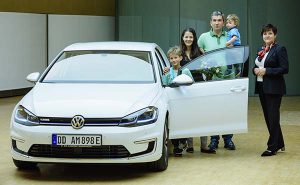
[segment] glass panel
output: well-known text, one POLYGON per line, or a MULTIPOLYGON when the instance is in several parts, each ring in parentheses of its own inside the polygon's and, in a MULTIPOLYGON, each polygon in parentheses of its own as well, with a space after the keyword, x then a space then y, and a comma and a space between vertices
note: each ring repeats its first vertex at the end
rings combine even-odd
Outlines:
POLYGON ((210 80, 214 80, 231 79, 238 78, 242 75, 243 65, 248 58, 249 54, 249 46, 238 46, 240 47, 225 48, 212 51, 205 54, 195 59, 181 68, 181 69, 186 68, 190 70, 194 78, 195 82, 206 80, 206 81, 210 80))
POLYGON ((149 52, 131 51, 72 51, 70 52, 64 52, 61 56, 51 68, 43 80, 43 82, 54 83, 60 83, 69 82, 74 83, 78 82, 83 83, 155 83, 153 70, 152 61, 150 61, 149 52))

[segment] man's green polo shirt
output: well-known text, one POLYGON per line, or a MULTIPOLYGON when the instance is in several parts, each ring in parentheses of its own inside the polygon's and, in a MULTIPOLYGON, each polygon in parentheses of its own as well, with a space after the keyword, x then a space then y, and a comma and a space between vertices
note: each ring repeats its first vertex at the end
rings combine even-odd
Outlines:
POLYGON ((206 52, 209 51, 216 49, 222 48, 226 46, 227 38, 227 32, 223 30, 219 38, 211 29, 210 31, 202 34, 201 35, 198 40, 198 46, 205 50, 206 52))

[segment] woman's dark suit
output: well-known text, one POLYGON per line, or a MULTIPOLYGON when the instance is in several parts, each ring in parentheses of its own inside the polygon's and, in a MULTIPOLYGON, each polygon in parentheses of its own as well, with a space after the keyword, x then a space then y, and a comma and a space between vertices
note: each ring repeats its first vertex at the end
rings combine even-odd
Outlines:
MULTIPOLYGON (((263 82, 256 82, 255 87, 255 93, 259 95, 265 119, 270 136, 269 137, 267 145, 268 145, 268 150, 272 151, 276 151, 284 147, 284 142, 282 133, 280 125, 280 108, 282 96, 286 93, 286 89, 285 82, 283 75, 288 73, 289 70, 288 57, 286 48, 277 44, 275 44, 270 50, 265 60, 264 64, 264 68, 266 68, 266 72, 263 78, 263 82)), ((257 68, 258 66, 253 67, 257 68)))

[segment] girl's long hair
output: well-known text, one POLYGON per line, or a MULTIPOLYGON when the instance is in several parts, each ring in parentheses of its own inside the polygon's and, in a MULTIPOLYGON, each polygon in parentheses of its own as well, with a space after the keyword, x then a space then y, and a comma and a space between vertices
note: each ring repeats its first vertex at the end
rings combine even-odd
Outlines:
POLYGON ((192 28, 188 28, 184 29, 181 35, 181 43, 182 55, 184 59, 187 59, 187 57, 185 53, 186 49, 187 51, 187 46, 185 44, 183 40, 184 34, 187 32, 191 32, 194 38, 193 41, 191 48, 191 52, 190 57, 192 59, 196 58, 201 55, 203 54, 201 50, 199 48, 197 42, 197 36, 195 30, 192 28))

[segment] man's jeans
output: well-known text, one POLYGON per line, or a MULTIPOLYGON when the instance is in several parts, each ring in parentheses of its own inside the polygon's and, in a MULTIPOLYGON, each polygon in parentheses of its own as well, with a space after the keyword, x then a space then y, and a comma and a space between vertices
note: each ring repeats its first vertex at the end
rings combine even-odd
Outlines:
MULTIPOLYGON (((232 140, 233 134, 228 134, 226 135, 222 135, 222 137, 224 140, 224 142, 225 144, 230 142, 232 140)), ((218 144, 220 137, 219 135, 213 135, 215 136, 211 136, 211 142, 217 142, 218 144)))

